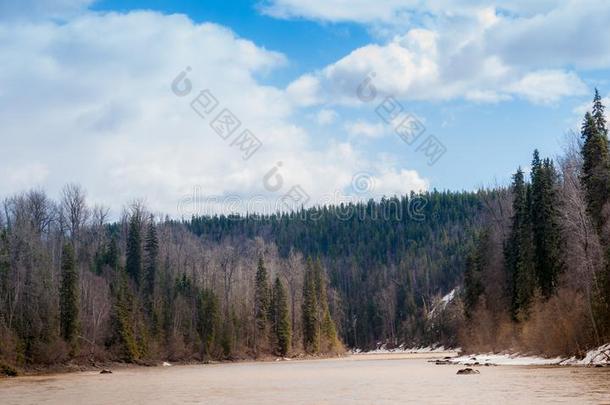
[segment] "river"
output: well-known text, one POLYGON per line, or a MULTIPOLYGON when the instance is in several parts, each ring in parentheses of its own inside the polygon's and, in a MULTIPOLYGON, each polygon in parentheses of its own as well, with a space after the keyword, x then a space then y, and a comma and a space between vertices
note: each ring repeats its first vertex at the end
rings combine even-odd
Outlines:
POLYGON ((535 404, 547 403, 596 404, 610 404, 610 368, 508 366, 480 367, 480 375, 455 375, 460 366, 450 365, 438 366, 427 361, 432 355, 356 355, 338 359, 297 361, 233 363, 146 368, 121 368, 108 375, 91 372, 17 378, 0 380, 0 404, 150 404, 154 403, 173 404, 384 404, 428 403, 443 404, 497 404, 512 403, 535 404))

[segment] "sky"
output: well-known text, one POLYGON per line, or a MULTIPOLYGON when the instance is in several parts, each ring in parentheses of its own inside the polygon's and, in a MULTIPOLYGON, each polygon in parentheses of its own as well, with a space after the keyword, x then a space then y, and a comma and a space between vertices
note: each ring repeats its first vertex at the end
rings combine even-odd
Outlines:
POLYGON ((78 183, 86 189, 90 203, 110 206, 115 214, 135 200, 142 200, 154 211, 176 217, 219 212, 273 212, 280 208, 359 200, 432 189, 467 190, 507 183, 518 166, 527 168, 535 147, 545 156, 556 158, 580 123, 597 87, 604 98, 610 91, 610 3, 586 0, 494 1, 472 0, 253 0, 219 1, 119 0, 0 0, 0 198, 38 187, 57 197, 66 183, 78 183))

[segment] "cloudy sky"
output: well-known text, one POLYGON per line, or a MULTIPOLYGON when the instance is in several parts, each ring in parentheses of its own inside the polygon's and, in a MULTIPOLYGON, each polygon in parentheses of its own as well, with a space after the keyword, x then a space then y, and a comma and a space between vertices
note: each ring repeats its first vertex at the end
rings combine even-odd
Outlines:
POLYGON ((133 199, 144 199, 151 208, 174 216, 194 211, 184 206, 198 199, 249 199, 255 203, 276 200, 298 189, 307 195, 307 204, 331 202, 344 197, 364 198, 428 189, 469 190, 496 183, 506 183, 517 166, 527 166, 534 148, 551 157, 561 152, 567 132, 576 128, 596 86, 604 96, 610 89, 610 3, 598 1, 356 0, 180 1, 0 0, 0 197, 39 186, 55 197, 66 182, 83 184, 91 201, 111 206, 116 212, 133 199), (214 120, 227 109, 241 125, 220 134, 213 129, 214 120), (239 142, 246 128, 261 143, 248 159, 239 142), (407 136, 396 134, 401 122, 411 123, 407 136), (199 114, 191 105, 198 99, 199 114))

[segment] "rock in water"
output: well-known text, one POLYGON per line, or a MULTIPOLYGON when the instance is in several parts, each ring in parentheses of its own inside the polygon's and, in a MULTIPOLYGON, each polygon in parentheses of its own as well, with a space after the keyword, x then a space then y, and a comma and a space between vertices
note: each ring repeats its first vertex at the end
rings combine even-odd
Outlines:
POLYGON ((464 368, 466 369, 462 369, 457 372, 457 375, 469 375, 480 374, 480 372, 471 368, 464 368))
POLYGON ((107 369, 102 369, 104 370, 101 370, 100 374, 112 374, 112 371, 107 369))

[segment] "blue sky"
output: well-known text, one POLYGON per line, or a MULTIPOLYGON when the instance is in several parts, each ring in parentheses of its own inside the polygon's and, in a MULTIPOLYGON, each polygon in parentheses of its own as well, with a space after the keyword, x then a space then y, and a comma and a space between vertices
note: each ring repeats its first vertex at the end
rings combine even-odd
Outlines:
POLYGON ((528 1, 403 0, 363 1, 320 0, 216 1, 153 1, 29 0, 17 3, 0 0, 0 57, 9 62, 0 65, 0 117, 5 124, 0 136, 10 154, 0 164, 6 174, 0 181, 0 196, 39 186, 57 194, 65 182, 81 182, 94 202, 119 207, 136 198, 144 198, 153 209, 175 215, 178 202, 196 198, 236 196, 274 201, 296 185, 307 192, 308 204, 335 202, 343 197, 366 198, 425 189, 469 190, 498 183, 506 184, 518 165, 527 167, 534 147, 550 158, 562 152, 567 132, 576 130, 597 86, 604 97, 609 91, 607 80, 610 63, 610 6, 591 1, 528 1), (220 139, 209 126, 212 117, 198 117, 188 105, 202 89, 210 89, 222 107, 229 108, 263 145, 251 159, 244 159, 231 140, 220 139), (425 133, 411 146, 392 132, 396 122, 386 125, 376 113, 377 106, 390 95, 425 126, 425 133), (183 99, 171 93, 170 83, 187 65, 194 91, 183 99), (418 147, 431 134, 447 149, 433 166, 418 147), (356 88, 373 71, 377 97, 369 103, 358 99, 356 88), (263 179, 278 164, 282 187, 271 192, 263 179), (355 175, 365 173, 371 182, 364 193, 354 185, 355 175))

